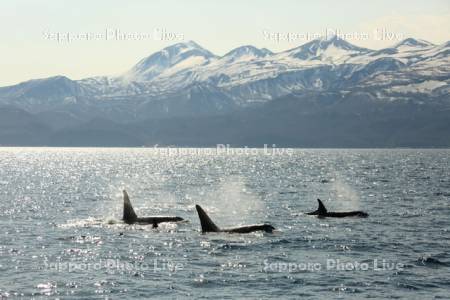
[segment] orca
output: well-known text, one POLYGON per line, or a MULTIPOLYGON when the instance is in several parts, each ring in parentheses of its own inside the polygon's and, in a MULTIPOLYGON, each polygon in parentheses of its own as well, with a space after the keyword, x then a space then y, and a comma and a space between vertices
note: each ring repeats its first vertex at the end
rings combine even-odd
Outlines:
POLYGON ((345 217, 361 217, 363 218, 368 217, 368 213, 361 211, 338 212, 328 212, 324 205, 320 199, 317 199, 318 201, 319 206, 317 210, 312 212, 306 213, 308 215, 316 215, 321 218, 326 217, 342 218, 345 217))
POLYGON ((238 227, 233 228, 221 229, 214 223, 202 208, 198 205, 196 205, 196 210, 197 210, 201 225, 202 233, 213 232, 237 233, 249 233, 257 231, 263 231, 271 233, 275 229, 272 225, 268 224, 250 225, 238 227))
POLYGON ((163 216, 143 217, 138 217, 135 212, 132 206, 127 192, 123 189, 124 208, 123 211, 123 221, 128 224, 136 224, 145 225, 152 224, 153 228, 157 228, 159 223, 166 222, 177 222, 185 220, 180 217, 163 216))

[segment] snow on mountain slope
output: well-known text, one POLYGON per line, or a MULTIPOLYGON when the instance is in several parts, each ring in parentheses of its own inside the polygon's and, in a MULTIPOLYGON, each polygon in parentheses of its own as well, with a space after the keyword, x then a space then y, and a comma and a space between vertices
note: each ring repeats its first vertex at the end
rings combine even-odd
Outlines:
POLYGON ((223 62, 230 63, 238 61, 248 61, 269 56, 273 54, 271 51, 265 48, 259 49, 255 47, 250 45, 245 45, 247 46, 242 46, 234 49, 229 52, 219 59, 223 62))
POLYGON ((336 36, 326 39, 320 39, 314 40, 299 47, 286 51, 289 56, 302 60, 317 60, 331 64, 337 64, 346 62, 349 59, 355 56, 372 52, 372 50, 355 46, 336 36))
POLYGON ((208 61, 208 63, 195 65, 191 68, 182 70, 179 72, 170 72, 166 71, 154 78, 153 83, 157 85, 160 84, 164 89, 173 86, 173 81, 178 89, 196 82, 205 82, 226 88, 272 78, 275 78, 283 73, 300 71, 324 65, 332 65, 341 64, 346 62, 353 57, 371 52, 370 50, 352 45, 335 37, 336 38, 325 40, 316 40, 294 49, 275 54, 265 49, 260 49, 250 46, 245 46, 234 49, 220 58, 208 61))
POLYGON ((434 46, 436 46, 435 45, 427 41, 410 38, 408 38, 404 40, 396 44, 396 45, 393 47, 399 51, 414 51, 421 50, 425 48, 430 48, 434 46))
POLYGON ((396 44, 394 47, 382 49, 374 52, 369 55, 375 58, 385 57, 389 57, 394 58, 401 61, 406 64, 412 64, 417 62, 423 59, 430 53, 434 51, 440 47, 431 43, 421 40, 417 40, 412 38, 408 38, 396 44))
POLYGON ((30 111, 41 111, 61 105, 71 105, 76 104, 86 96, 88 95, 88 91, 83 85, 64 76, 55 76, 50 78, 37 79, 24 82, 17 85, 0 88, 0 105, 17 105, 30 111))
MULTIPOLYGON (((236 86, 252 84, 262 81, 275 80, 283 74, 305 72, 309 69, 330 66, 348 65, 362 77, 361 69, 370 70, 378 72, 417 63, 432 55, 436 48, 433 44, 423 41, 411 39, 407 39, 399 43, 392 48, 376 51, 353 45, 335 36, 327 39, 317 39, 296 48, 278 53, 273 53, 266 49, 261 49, 251 46, 243 46, 232 50, 223 56, 218 57, 193 42, 181 43, 168 47, 152 55, 138 63, 130 72, 119 78, 126 86, 119 89, 126 93, 113 93, 121 96, 138 94, 146 92, 151 95, 162 94, 179 90, 196 83, 204 83, 234 91, 236 86)), ((284 92, 288 93, 292 89, 305 88, 304 84, 292 83, 285 84, 284 92)), ((313 82, 324 82, 318 76, 313 82)), ((273 97, 280 96, 279 92, 274 92, 273 97)))
POLYGON ((405 93, 427 93, 432 91, 436 89, 447 85, 447 83, 443 81, 431 80, 427 80, 429 81, 424 81, 419 83, 404 85, 395 86, 389 89, 394 92, 405 93))
POLYGON ((165 72, 172 73, 185 69, 208 63, 210 59, 212 59, 216 56, 193 41, 190 41, 185 43, 180 43, 167 47, 160 51, 153 54, 142 60, 123 76, 123 78, 130 82, 135 81, 147 81, 156 77, 165 72))
POLYGON ((326 39, 317 39, 295 48, 277 53, 251 46, 244 46, 233 49, 223 56, 217 56, 192 41, 169 46, 141 60, 127 72, 120 76, 112 77, 105 76, 88 78, 76 81, 61 76, 45 79, 28 81, 14 86, 0 88, 0 104, 16 103, 27 108, 38 106, 38 110, 47 109, 56 105, 75 104, 82 100, 106 107, 110 104, 143 103, 157 103, 163 108, 162 101, 172 101, 167 107, 174 111, 176 101, 183 104, 186 110, 189 104, 198 109, 210 99, 210 108, 231 107, 230 101, 239 106, 247 106, 256 103, 265 102, 293 93, 312 91, 343 91, 371 89, 391 99, 393 94, 408 92, 435 95, 444 95, 449 88, 450 66, 450 43, 435 45, 425 41, 409 38, 389 48, 374 50, 358 47, 336 37, 326 39), (193 96, 202 101, 191 101, 193 96))

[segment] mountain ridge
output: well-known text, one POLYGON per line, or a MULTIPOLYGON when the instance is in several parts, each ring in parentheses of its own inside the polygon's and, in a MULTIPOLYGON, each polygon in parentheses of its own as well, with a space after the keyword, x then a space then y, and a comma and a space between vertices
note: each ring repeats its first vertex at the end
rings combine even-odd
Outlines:
MULTIPOLYGON (((45 145, 114 145, 115 134, 125 142, 116 145, 149 145, 153 143, 187 145, 209 145, 222 137, 232 144, 243 145, 245 139, 253 144, 277 141, 298 146, 308 146, 307 141, 316 146, 346 146, 328 135, 334 131, 326 127, 343 126, 334 133, 354 146, 373 146, 450 145, 442 142, 429 128, 445 137, 447 125, 442 117, 433 120, 430 111, 439 114, 450 110, 450 43, 435 45, 428 42, 409 38, 389 48, 374 50, 359 47, 333 36, 329 39, 315 40, 294 48, 276 53, 248 45, 237 47, 222 56, 216 55, 192 41, 171 45, 144 58, 122 75, 93 77, 75 80, 62 76, 31 80, 12 86, 0 87, 0 107, 15 107, 26 112, 16 115, 24 120, 14 125, 23 138, 19 141, 1 133, 15 132, 5 125, 0 127, 0 143, 11 139, 21 145, 28 143, 26 139, 45 145), (379 137, 392 136, 385 124, 400 124, 401 120, 411 128, 402 127, 396 141, 385 142, 379 137), (298 139, 288 125, 309 127, 318 138, 313 140, 304 136, 298 139), (23 133, 25 129, 33 131, 27 124, 39 124, 35 137, 23 133), (414 119, 421 120, 416 142, 413 137, 414 119), (271 117, 272 109, 285 113, 278 120, 271 117), (361 136, 357 131, 359 122, 367 137, 361 136), (189 128, 196 132, 203 132, 204 137, 193 136, 189 128), (333 140, 333 143, 320 142, 320 137, 333 140), (144 124, 151 124, 155 131, 146 129, 144 124), (362 142, 371 137, 376 143, 362 142), (361 119, 362 114, 374 123, 361 119), (105 137, 96 141, 95 134, 105 137), (239 121, 236 116, 249 119, 239 121), (354 120, 341 119, 343 115, 354 120), (347 133, 338 131, 347 127, 347 133), (136 128, 136 134, 129 128, 136 128), (247 131, 240 127, 252 128, 247 131), (228 130, 219 126, 229 126, 228 130), (411 140, 403 139, 402 134, 411 140), (428 128, 425 121, 430 121, 428 128), (369 109, 374 115, 368 114, 369 109)), ((308 134, 298 127, 302 135, 308 134)))

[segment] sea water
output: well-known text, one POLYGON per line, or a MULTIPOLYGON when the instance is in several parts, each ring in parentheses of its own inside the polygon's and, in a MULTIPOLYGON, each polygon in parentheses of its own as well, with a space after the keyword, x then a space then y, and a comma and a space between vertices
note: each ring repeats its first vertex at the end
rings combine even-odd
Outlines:
POLYGON ((264 149, 220 152, 216 149, 173 149, 166 151, 160 149, 0 148, 0 297, 85 299, 182 298, 261 299, 394 298, 421 299, 450 297, 450 150, 344 150, 313 150, 268 151, 264 149), (277 230, 273 233, 230 234, 220 233, 201 234, 195 204, 200 204, 219 227, 270 222, 277 230), (161 224, 156 230, 149 226, 122 224, 122 189, 127 190, 138 216, 173 215, 183 217, 187 222, 161 224), (317 209, 317 198, 321 198, 329 211, 363 210, 369 213, 369 218, 322 219, 304 214, 317 209))

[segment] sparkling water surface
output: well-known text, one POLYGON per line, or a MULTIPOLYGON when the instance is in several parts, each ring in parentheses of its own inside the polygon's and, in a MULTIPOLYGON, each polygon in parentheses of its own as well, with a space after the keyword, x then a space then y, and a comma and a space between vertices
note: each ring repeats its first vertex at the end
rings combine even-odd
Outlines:
POLYGON ((143 298, 298 299, 358 299, 365 298, 450 299, 450 150, 304 150, 298 149, 291 152, 268 153, 261 149, 250 153, 243 151, 228 153, 197 149, 163 152, 156 149, 0 148, 0 298, 126 299, 143 298), (201 204, 216 224, 223 227, 267 222, 278 228, 275 233, 229 234, 219 233, 201 234, 195 204, 201 204), (127 189, 138 216, 177 215, 189 221, 177 224, 166 223, 153 230, 151 226, 125 225, 120 221, 122 210, 122 189, 127 189), (317 198, 322 198, 329 211, 362 210, 369 212, 369 218, 322 219, 304 214, 317 208, 317 198))

